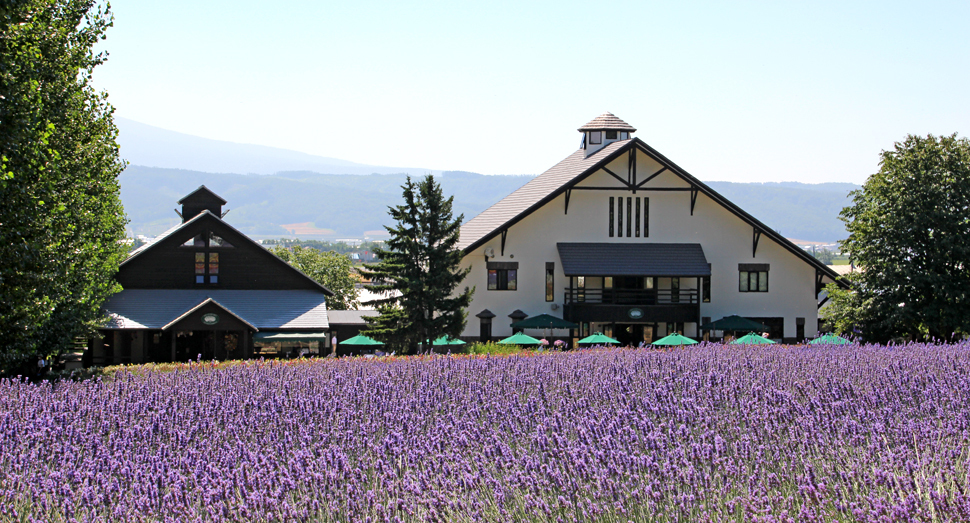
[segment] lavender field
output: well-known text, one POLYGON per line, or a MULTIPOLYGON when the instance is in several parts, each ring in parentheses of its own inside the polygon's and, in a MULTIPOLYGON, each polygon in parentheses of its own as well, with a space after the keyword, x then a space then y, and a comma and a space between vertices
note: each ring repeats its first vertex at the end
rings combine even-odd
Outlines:
POLYGON ((450 357, 237 364, 220 367, 202 363, 166 373, 142 368, 100 381, 35 385, 13 381, 0 381, 0 521, 970 521, 970 344, 891 347, 730 347, 706 345, 668 352, 626 350, 501 357, 450 357))

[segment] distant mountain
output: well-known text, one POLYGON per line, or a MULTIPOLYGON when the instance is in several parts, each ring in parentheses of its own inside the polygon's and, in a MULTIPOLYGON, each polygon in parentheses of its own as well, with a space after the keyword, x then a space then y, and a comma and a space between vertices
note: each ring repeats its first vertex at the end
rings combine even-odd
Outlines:
POLYGON ((121 156, 133 165, 191 170, 209 173, 238 173, 273 174, 284 171, 308 171, 327 174, 402 174, 423 175, 434 171, 424 168, 409 168, 374 166, 265 146, 237 143, 208 139, 159 128, 123 118, 116 118, 115 121, 119 128, 119 141, 121 148, 121 156))
POLYGON ((840 211, 850 203, 848 193, 861 187, 850 183, 832 183, 808 184, 796 182, 762 183, 704 182, 709 186, 761 221, 786 237, 800 240, 832 242, 843 239, 847 236, 844 225, 838 218, 840 211))
MULTIPOLYGON (((155 235, 178 223, 179 219, 174 210, 179 199, 203 184, 227 200, 227 221, 245 233, 257 238, 275 238, 294 235, 289 232, 295 230, 300 238, 354 238, 383 235, 383 225, 390 224, 387 211, 388 206, 400 203, 405 174, 380 174, 352 176, 303 172, 287 172, 274 175, 246 175, 157 168, 131 165, 121 174, 121 197, 130 221, 129 228, 133 234, 155 235)), ((455 215, 463 214, 466 221, 527 182, 531 176, 491 176, 462 172, 445 172, 437 177, 446 195, 454 196, 453 211, 455 215)))
MULTIPOLYGON (((377 174, 358 176, 305 172, 285 172, 273 175, 249 175, 157 168, 132 165, 121 175, 121 193, 132 233, 153 236, 178 223, 179 219, 174 210, 178 199, 204 184, 227 200, 227 222, 256 238, 275 238, 294 235, 306 239, 380 237, 388 221, 387 206, 400 204, 400 187, 404 182, 406 174, 377 174)), ((845 237, 845 230, 837 215, 848 202, 847 192, 858 187, 850 184, 752 183, 707 182, 711 187, 784 236, 801 240, 831 242, 845 237)), ((449 171, 437 177, 446 195, 454 195, 454 212, 468 220, 526 183, 532 176, 505 176, 449 171)))

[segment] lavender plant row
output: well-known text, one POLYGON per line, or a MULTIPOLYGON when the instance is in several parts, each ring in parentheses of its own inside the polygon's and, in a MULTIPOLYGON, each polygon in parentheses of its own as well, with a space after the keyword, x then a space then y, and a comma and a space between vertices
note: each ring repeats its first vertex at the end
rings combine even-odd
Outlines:
POLYGON ((0 382, 0 520, 11 521, 654 521, 970 521, 970 397, 970 344, 948 346, 735 348, 710 345, 663 353, 629 350, 504 357, 323 361, 294 364, 252 362, 219 369, 203 363, 173 372, 120 373, 104 381, 36 385, 9 380, 0 382))

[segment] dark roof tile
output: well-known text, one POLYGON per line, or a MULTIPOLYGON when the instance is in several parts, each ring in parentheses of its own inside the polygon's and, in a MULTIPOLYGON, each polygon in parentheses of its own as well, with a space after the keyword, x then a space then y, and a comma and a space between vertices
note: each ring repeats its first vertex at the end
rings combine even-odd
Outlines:
POLYGON ((692 243, 556 243, 565 276, 654 276, 675 277, 711 276, 710 268, 700 244, 692 243))

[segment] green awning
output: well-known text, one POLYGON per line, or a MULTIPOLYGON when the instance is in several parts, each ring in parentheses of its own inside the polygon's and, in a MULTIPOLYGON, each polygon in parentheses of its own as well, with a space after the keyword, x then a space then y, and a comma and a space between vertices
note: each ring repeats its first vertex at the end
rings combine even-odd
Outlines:
POLYGON ((839 345, 843 345, 850 344, 850 341, 837 335, 833 334, 826 334, 809 342, 809 344, 822 344, 839 345))
POLYGON ((431 344, 435 346, 454 345, 463 345, 466 343, 460 339, 450 338, 446 337, 448 336, 441 336, 431 344))
POLYGON ((523 333, 517 333, 512 336, 502 340, 496 343, 503 344, 526 345, 539 345, 540 341, 537 339, 527 335, 523 333))
POLYGON ((712 322, 701 325, 699 329, 706 330, 731 331, 753 331, 764 332, 768 330, 766 326, 758 322, 735 315, 731 315, 712 322))
POLYGON ((580 327, 577 324, 548 314, 540 314, 512 324, 510 327, 520 329, 574 329, 580 327))
POLYGON ((730 342, 730 344, 742 345, 747 344, 772 344, 777 343, 771 340, 754 333, 750 333, 741 337, 730 342))
POLYGON ((673 333, 651 343, 654 345, 665 345, 669 346, 686 345, 690 345, 698 343, 698 342, 690 338, 684 336, 677 333, 673 333))
POLYGON ((601 345, 612 344, 619 344, 620 342, 601 333, 598 332, 577 341, 577 343, 582 344, 597 344, 601 345))
POLYGON ((341 345, 368 346, 380 346, 384 345, 383 343, 375 340, 367 336, 363 335, 358 335, 351 338, 338 342, 338 346, 341 345))
POLYGON ((279 341, 283 342, 288 341, 301 342, 320 341, 322 342, 327 340, 329 335, 325 332, 258 332, 253 335, 253 340, 259 342, 275 342, 279 341))

